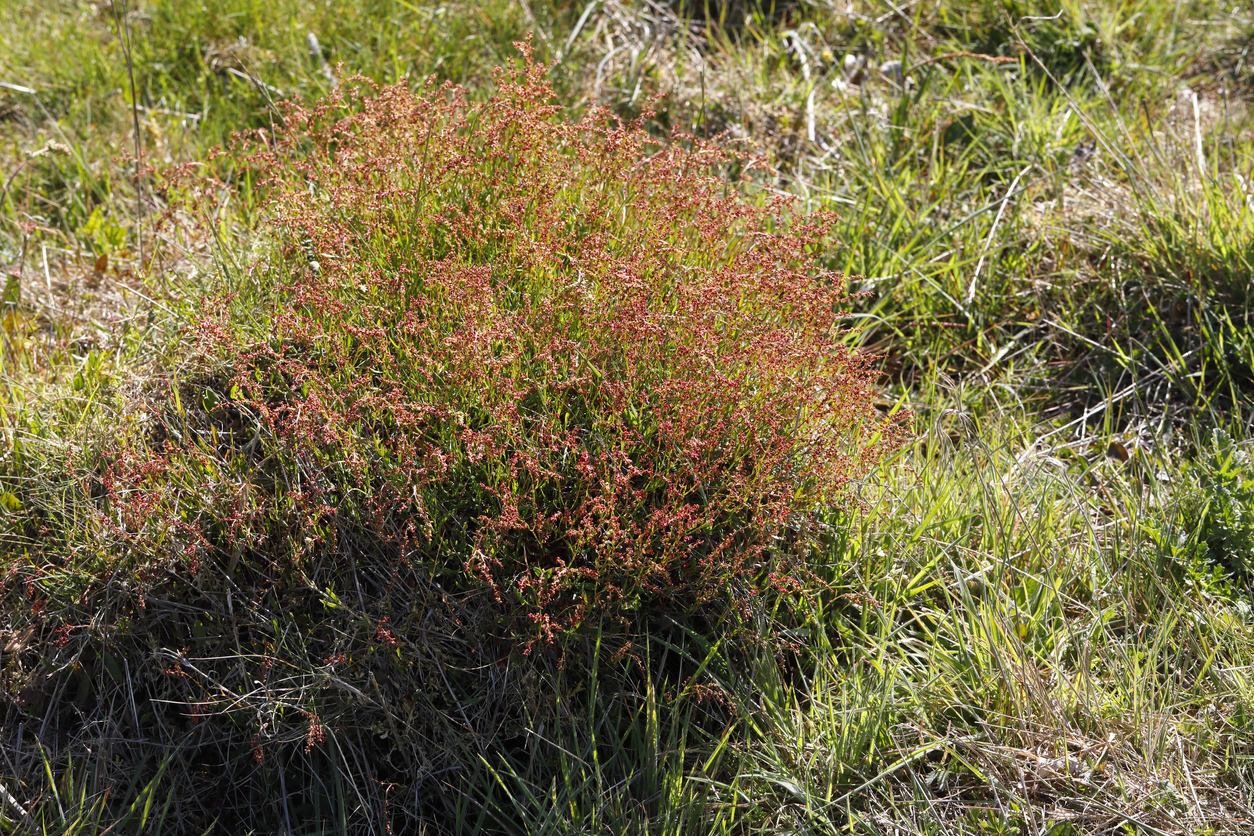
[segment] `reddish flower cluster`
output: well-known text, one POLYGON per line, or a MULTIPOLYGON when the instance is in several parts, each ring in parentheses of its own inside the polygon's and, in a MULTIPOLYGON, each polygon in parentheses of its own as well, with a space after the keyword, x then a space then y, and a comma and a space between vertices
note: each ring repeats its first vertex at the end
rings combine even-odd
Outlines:
POLYGON ((314 748, 321 749, 326 745, 327 733, 326 727, 319 716, 315 714, 308 714, 308 730, 306 736, 305 753, 309 754, 314 748))
POLYGON ((596 111, 574 125, 564 120, 540 67, 526 56, 515 71, 498 71, 496 95, 476 105, 451 86, 418 96, 401 87, 359 87, 309 106, 292 106, 281 128, 248 141, 279 252, 252 277, 278 297, 262 333, 243 334, 226 316, 207 317, 203 332, 235 370, 229 402, 259 417, 277 457, 293 463, 288 505, 301 515, 295 542, 320 542, 345 519, 387 535, 409 561, 490 589, 531 623, 534 636, 550 638, 596 612, 625 612, 657 602, 693 606, 724 596, 735 579, 784 588, 778 557, 782 535, 902 441, 905 420, 883 421, 872 410, 875 375, 866 358, 841 345, 844 281, 817 266, 831 219, 797 217, 784 199, 749 200, 723 175, 731 155, 690 137, 663 142, 596 111))

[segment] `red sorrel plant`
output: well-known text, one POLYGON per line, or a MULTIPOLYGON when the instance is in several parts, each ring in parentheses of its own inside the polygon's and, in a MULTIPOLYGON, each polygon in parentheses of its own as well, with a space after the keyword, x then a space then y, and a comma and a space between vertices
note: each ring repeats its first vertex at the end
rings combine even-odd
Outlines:
POLYGON ((817 268, 830 217, 796 217, 785 199, 747 200, 719 176, 730 154, 691 138, 664 142, 595 111, 575 125, 564 121, 541 67, 525 55, 517 69, 497 71, 497 94, 475 105, 453 86, 425 95, 364 84, 309 106, 292 105, 281 129, 246 141, 277 249, 251 278, 274 297, 262 323, 239 326, 229 303, 202 324, 213 355, 228 363, 219 410, 255 417, 268 446, 236 494, 224 497, 235 531, 281 530, 292 560, 306 560, 319 543, 342 544, 345 525, 461 590, 477 584, 529 624, 526 634, 547 639, 595 614, 625 617, 638 606, 700 607, 788 575, 788 534, 904 439, 906 419, 880 420, 872 407, 875 375, 867 358, 841 345, 842 278, 817 268))

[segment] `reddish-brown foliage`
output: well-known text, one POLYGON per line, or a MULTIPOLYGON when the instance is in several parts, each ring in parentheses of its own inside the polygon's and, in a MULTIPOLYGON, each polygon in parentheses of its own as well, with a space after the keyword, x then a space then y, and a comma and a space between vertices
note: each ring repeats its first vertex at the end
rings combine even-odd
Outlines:
MULTIPOLYGON (((531 635, 548 638, 596 613, 622 614, 641 605, 693 606, 724 598, 735 580, 780 584, 784 535, 902 441, 906 421, 878 419, 872 406, 875 375, 866 358, 840 344, 844 282, 817 267, 830 219, 797 217, 785 200, 750 201, 722 176, 730 155, 691 138, 663 142, 595 111, 575 125, 565 122, 539 67, 528 55, 515 71, 498 71, 496 95, 476 105, 449 86, 427 95, 369 86, 289 111, 282 129, 249 140, 271 228, 281 245, 252 278, 278 300, 261 327, 240 328, 226 316, 205 317, 205 337, 234 370, 226 405, 256 415, 269 441, 269 467, 280 461, 285 502, 253 500, 257 514, 279 524, 277 507, 295 509, 283 524, 293 544, 325 542, 348 521, 388 542, 406 560, 464 584, 481 584, 532 623, 531 635)), ((244 503, 230 499, 234 522, 244 503)))

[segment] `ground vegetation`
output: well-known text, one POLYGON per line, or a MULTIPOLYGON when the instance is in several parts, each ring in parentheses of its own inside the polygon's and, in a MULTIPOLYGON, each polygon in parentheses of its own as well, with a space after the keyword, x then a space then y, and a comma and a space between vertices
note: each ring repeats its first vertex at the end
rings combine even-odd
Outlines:
POLYGON ((1254 816, 1254 483, 1249 472, 1254 379, 1251 6, 1211 0, 892 2, 244 0, 9 0, 0 18, 0 832, 42 833, 1246 833, 1254 816))

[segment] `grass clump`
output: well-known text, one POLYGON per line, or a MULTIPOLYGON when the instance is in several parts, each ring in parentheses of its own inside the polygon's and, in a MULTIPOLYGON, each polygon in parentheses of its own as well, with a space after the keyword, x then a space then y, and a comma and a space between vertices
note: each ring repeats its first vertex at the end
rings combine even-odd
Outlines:
POLYGON ((202 323, 221 383, 199 395, 211 421, 240 423, 249 430, 224 429, 193 458, 184 434, 166 440, 160 461, 121 471, 107 489, 134 543, 153 542, 148 529, 161 517, 188 553, 232 553, 243 531, 278 565, 362 536, 463 589, 474 576, 549 639, 564 626, 658 604, 688 608, 725 598, 736 580, 758 585, 812 512, 904 439, 904 420, 881 421, 872 407, 874 374, 868 359, 841 344, 842 278, 818 269, 816 255, 826 242, 822 218, 793 218, 783 200, 754 204, 729 194, 729 183, 711 174, 728 154, 696 144, 660 146, 638 127, 609 123, 596 111, 574 126, 561 120, 541 66, 528 62, 522 71, 498 75, 498 92, 483 105, 468 104, 452 87, 421 97, 395 87, 290 109, 282 128, 249 147, 279 250, 240 280, 266 294, 265 317, 252 320, 234 304, 202 323), (183 489, 154 505, 144 488, 155 468, 193 474, 183 489), (211 484, 215 503, 197 507, 211 484), (247 432, 260 439, 245 454, 247 432))

